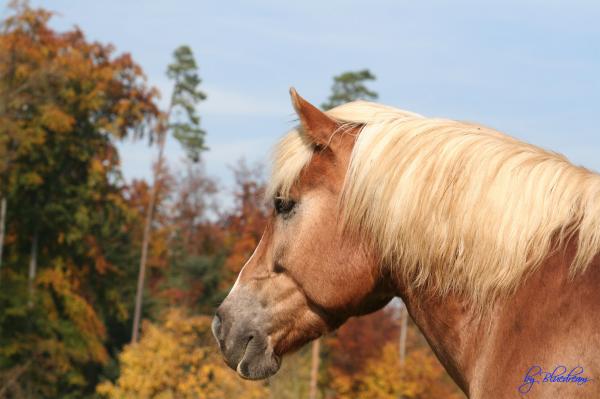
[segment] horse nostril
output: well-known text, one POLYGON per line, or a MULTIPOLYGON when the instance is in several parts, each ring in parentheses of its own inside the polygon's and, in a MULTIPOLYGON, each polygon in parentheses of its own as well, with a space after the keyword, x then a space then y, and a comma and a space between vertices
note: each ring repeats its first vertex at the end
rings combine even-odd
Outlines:
POLYGON ((221 334, 222 324, 220 316, 219 317, 218 313, 214 316, 211 327, 213 335, 214 335, 218 342, 219 340, 220 342, 221 334))

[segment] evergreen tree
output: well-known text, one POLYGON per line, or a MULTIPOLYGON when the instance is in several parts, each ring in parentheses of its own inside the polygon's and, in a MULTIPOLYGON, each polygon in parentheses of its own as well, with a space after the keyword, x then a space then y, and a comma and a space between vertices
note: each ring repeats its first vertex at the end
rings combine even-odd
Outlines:
POLYGON ((206 99, 206 95, 198 87, 201 82, 198 73, 198 68, 192 51, 189 47, 184 45, 176 49, 174 53, 174 62, 168 66, 167 75, 174 83, 169 113, 169 122, 168 129, 172 131, 173 136, 178 140, 186 151, 189 158, 195 162, 199 161, 201 152, 207 149, 204 144, 205 131, 200 128, 200 119, 195 108, 199 102, 206 99))
POLYGON ((150 200, 146 213, 138 278, 138 282, 134 310, 134 315, 131 340, 134 344, 138 340, 146 272, 146 267, 156 198, 160 195, 162 180, 162 172, 165 166, 164 152, 166 137, 170 131, 187 152, 188 158, 195 162, 199 162, 201 152, 205 150, 204 141, 205 132, 200 127, 200 121, 195 108, 198 103, 207 97, 198 87, 201 81, 198 75, 198 69, 191 49, 187 46, 181 46, 174 51, 174 62, 168 66, 167 75, 174 83, 173 90, 168 108, 157 125, 158 147, 158 155, 153 172, 154 182, 150 195, 150 200))
POLYGON ((334 83, 332 86, 332 92, 327 101, 320 106, 325 110, 328 110, 342 104, 357 100, 373 100, 378 98, 378 93, 368 89, 365 84, 368 81, 373 81, 377 78, 367 69, 345 72, 334 77, 334 83))

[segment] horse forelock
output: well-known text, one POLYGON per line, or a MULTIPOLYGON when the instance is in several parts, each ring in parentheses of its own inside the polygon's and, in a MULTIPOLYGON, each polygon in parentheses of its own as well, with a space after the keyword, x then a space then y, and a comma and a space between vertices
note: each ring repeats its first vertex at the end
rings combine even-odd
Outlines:
MULTIPOLYGON (((462 293, 474 302, 483 304, 500 295, 510 293, 552 253, 564 247, 571 238, 576 237, 576 251, 571 264, 572 275, 583 272, 600 249, 600 176, 583 168, 574 166, 564 157, 479 125, 451 120, 430 118, 386 106, 361 101, 347 104, 330 110, 328 114, 342 123, 362 126, 352 152, 340 200, 344 223, 350 229, 364 235, 380 253, 382 261, 413 285, 430 287, 441 296, 451 292, 462 293)), ((310 163, 315 148, 299 128, 286 135, 276 147, 268 195, 287 196, 304 168, 310 163)))

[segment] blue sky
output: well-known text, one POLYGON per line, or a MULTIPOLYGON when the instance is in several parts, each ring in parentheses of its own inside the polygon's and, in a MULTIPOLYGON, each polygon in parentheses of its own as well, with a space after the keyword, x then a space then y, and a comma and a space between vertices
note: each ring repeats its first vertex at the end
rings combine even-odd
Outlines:
MULTIPOLYGON (((210 150, 205 156, 208 172, 227 183, 231 180, 228 167, 242 157, 250 161, 267 161, 270 149, 280 135, 292 127, 294 119, 287 90, 292 85, 308 100, 320 104, 328 96, 333 74, 367 67, 378 77, 372 88, 379 92, 381 102, 427 115, 474 121, 490 126, 530 142, 565 154, 575 163, 600 171, 600 2, 596 1, 408 1, 317 1, 223 1, 45 0, 31 3, 59 12, 52 25, 62 30, 78 24, 90 39, 113 43, 120 52, 130 52, 143 67, 151 84, 157 86, 167 98, 169 83, 164 74, 174 48, 181 44, 189 44, 195 52, 208 100, 199 107, 210 150)), ((123 144, 121 153, 125 178, 146 177, 157 150, 140 142, 123 144)), ((169 142, 167 153, 171 167, 180 169, 183 154, 175 142, 169 142)))

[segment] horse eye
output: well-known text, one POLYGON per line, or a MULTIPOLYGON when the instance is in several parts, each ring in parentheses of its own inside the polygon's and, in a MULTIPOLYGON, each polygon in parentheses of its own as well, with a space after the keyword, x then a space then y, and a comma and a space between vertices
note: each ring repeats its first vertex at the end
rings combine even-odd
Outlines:
POLYGON ((277 214, 288 214, 294 207, 296 203, 292 200, 280 198, 275 198, 274 201, 274 207, 277 214))
POLYGON ((278 262, 277 261, 274 265, 273 272, 277 274, 283 273, 287 270, 278 262))

